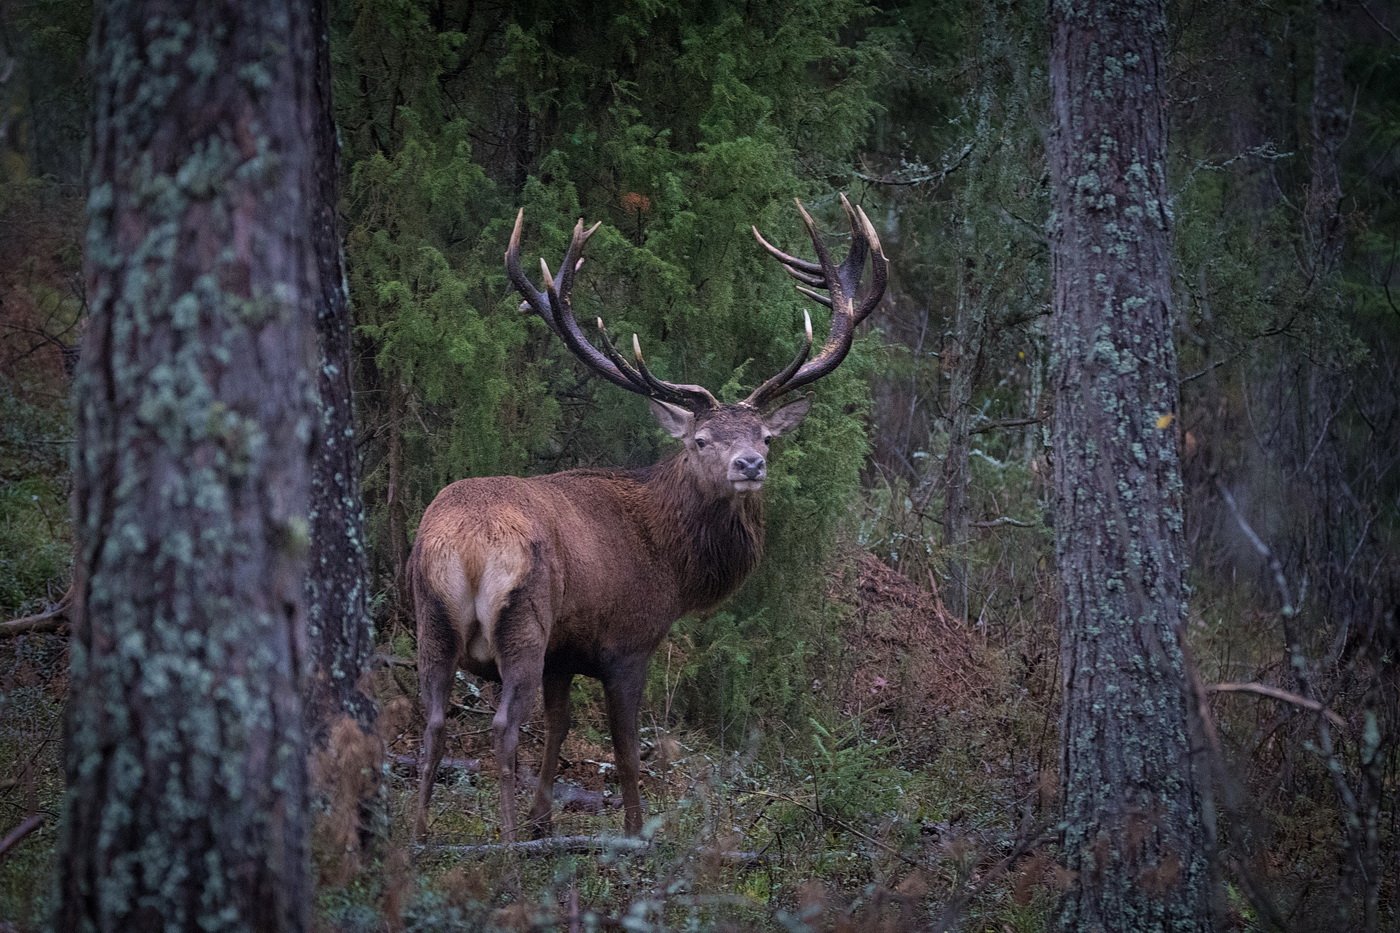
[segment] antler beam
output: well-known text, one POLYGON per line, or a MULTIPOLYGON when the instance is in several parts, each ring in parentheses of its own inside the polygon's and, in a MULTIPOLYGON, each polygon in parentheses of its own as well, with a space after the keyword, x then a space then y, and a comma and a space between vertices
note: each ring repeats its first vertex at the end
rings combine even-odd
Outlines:
POLYGON ((541 318, 579 360, 599 375, 621 388, 648 397, 671 403, 696 412, 716 407, 720 404, 711 393, 702 386, 666 382, 653 375, 645 364, 637 337, 633 335, 636 367, 627 362, 612 343, 600 317, 596 322, 602 344, 601 350, 587 339, 576 319, 571 304, 571 293, 576 275, 583 262, 583 248, 600 224, 585 229, 582 218, 577 222, 557 276, 552 276, 547 263, 541 258, 541 274, 545 289, 539 290, 522 271, 520 260, 520 245, 524 211, 518 213, 505 258, 508 277, 523 299, 521 310, 531 310, 541 318))
POLYGON ((806 385, 830 373, 844 360, 852 345, 855 327, 868 317, 882 298, 887 283, 888 262, 874 227, 861 207, 853 207, 843 194, 840 199, 851 227, 852 239, 848 254, 839 267, 834 264, 811 216, 799 200, 797 208, 810 237, 817 257, 816 262, 792 256, 769 243, 755 227, 751 229, 760 246, 777 260, 798 283, 796 290, 832 310, 830 330, 826 341, 816 356, 808 359, 812 341, 810 317, 806 317, 805 340, 791 364, 754 390, 744 403, 759 409, 781 395, 806 385), (857 295, 868 256, 871 268, 871 282, 866 294, 857 302, 857 295))

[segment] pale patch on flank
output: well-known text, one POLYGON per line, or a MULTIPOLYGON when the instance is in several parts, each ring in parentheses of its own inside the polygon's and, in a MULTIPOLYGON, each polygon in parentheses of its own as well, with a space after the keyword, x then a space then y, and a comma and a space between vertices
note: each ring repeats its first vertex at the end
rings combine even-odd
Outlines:
POLYGON ((471 586, 465 568, 455 555, 449 551, 438 556, 428 564, 430 585, 443 601, 448 611, 460 644, 465 644, 475 621, 474 602, 471 586))
POLYGON ((468 652, 475 661, 483 663, 496 659, 495 629, 500 614, 513 590, 518 586, 528 570, 528 563, 521 547, 506 547, 488 556, 479 581, 475 604, 478 624, 468 645, 468 652))

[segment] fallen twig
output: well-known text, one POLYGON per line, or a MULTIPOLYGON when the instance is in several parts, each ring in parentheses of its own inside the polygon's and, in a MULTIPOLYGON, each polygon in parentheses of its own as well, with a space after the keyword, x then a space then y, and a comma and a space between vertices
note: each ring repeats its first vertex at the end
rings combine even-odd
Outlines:
MULTIPOLYGON (((474 759, 447 757, 443 757, 439 764, 439 773, 452 770, 458 770, 470 773, 478 773, 481 769, 481 759, 474 759)), ((419 761, 417 756, 404 754, 392 754, 387 757, 391 765, 408 769, 416 774, 419 767, 419 761)))
POLYGON ((937 930, 951 929, 959 917, 973 901, 983 893, 994 882, 1006 874, 1018 860, 1038 846, 1054 841, 1057 835, 1049 825, 1042 825, 1031 832, 1023 833, 1012 851, 990 869, 984 872, 977 884, 950 900, 943 908, 933 928, 937 930))
MULTIPOLYGON (((631 837, 575 835, 502 843, 474 844, 426 844, 414 846, 414 854, 431 853, 442 853, 468 858, 477 858, 506 853, 529 855, 545 855, 600 852, 643 854, 653 849, 653 841, 631 837)), ((725 850, 706 847, 696 850, 696 854, 708 858, 744 865, 758 864, 766 860, 761 853, 745 851, 725 850)))
POLYGON ((923 864, 918 859, 912 858, 893 846, 862 831, 814 806, 802 802, 792 797, 767 791, 757 790, 751 791, 751 795, 769 798, 790 804, 806 811, 824 821, 881 849, 913 867, 919 867, 923 864))
POLYGON ((648 850, 651 846, 650 841, 628 837, 594 836, 581 835, 553 837, 504 843, 418 845, 414 847, 415 853, 435 852, 466 857, 481 857, 504 853, 514 853, 534 855, 591 852, 640 852, 648 850))
POLYGON ((1240 683, 1228 682, 1210 685, 1206 688, 1208 692, 1234 692, 1251 693, 1267 697, 1325 715, 1336 727, 1343 728, 1346 724, 1343 718, 1320 702, 1273 686, 1257 682, 1240 683))
POLYGON ((56 631, 69 623, 68 614, 72 601, 72 592, 71 587, 59 601, 43 612, 2 622, 0 622, 0 637, 15 636, 35 632, 45 632, 56 631))
POLYGON ((968 433, 972 435, 998 430, 1040 424, 1043 419, 1036 417, 1023 417, 988 421, 970 429, 968 433))
POLYGON ((995 519, 972 522, 972 526, 981 529, 987 529, 1005 526, 1009 526, 1023 528, 1031 528, 1036 526, 1033 523, 1016 519, 1007 516, 1003 516, 995 519))
POLYGON ((31 814, 5 836, 0 842, 0 862, 4 859, 10 850, 16 846, 25 838, 41 826, 45 817, 39 814, 31 814))

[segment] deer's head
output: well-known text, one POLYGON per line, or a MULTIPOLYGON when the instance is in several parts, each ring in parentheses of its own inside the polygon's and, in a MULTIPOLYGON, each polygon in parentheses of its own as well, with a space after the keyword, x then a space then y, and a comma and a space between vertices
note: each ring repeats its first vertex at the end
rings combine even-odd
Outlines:
POLYGON ((810 409, 810 397, 803 396, 778 406, 779 398, 832 372, 850 352, 855 327, 875 309, 885 289, 888 264, 875 230, 862 209, 852 207, 843 194, 841 201, 852 230, 850 250, 839 267, 831 258, 808 211, 796 202, 817 256, 815 261, 800 259, 775 248, 753 227, 756 241, 798 282, 798 291, 832 310, 828 338, 816 355, 812 356, 813 332, 810 316, 804 311, 804 335, 793 361, 737 404, 723 404, 703 386, 672 383, 659 379, 648 369, 636 334, 632 338, 634 362, 628 361, 614 345, 601 318, 596 318, 597 344, 586 338, 574 315, 570 296, 586 242, 600 225, 587 228, 578 220, 556 280, 543 258, 540 263, 544 289, 537 289, 521 270, 519 252, 524 209, 518 215, 505 258, 508 275, 524 299, 521 308, 538 314, 582 362, 613 384, 650 399, 653 416, 671 436, 683 441, 683 462, 696 484, 717 494, 748 495, 760 491, 766 477, 770 440, 796 428, 810 409), (872 271, 871 284, 863 297, 856 299, 868 256, 872 271))
POLYGON ((681 440, 684 446, 683 463, 697 485, 719 494, 747 495, 760 491, 767 476, 769 448, 771 440, 794 429, 807 414, 812 400, 808 397, 800 397, 766 414, 746 405, 720 405, 696 413, 667 402, 652 400, 651 409, 654 417, 671 436, 681 440))

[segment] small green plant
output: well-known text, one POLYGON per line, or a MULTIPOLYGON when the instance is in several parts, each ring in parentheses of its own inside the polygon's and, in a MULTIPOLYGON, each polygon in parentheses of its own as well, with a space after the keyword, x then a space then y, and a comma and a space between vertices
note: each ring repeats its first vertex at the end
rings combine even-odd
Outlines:
POLYGON ((842 735, 835 734, 816 719, 809 719, 813 754, 809 762, 809 778, 815 807, 819 813, 852 825, 867 825, 893 816, 905 802, 906 788, 914 781, 914 775, 890 763, 891 749, 878 741, 863 736, 852 722, 842 735))
POLYGON ((56 403, 57 413, 23 401, 8 388, 0 388, 0 422, 3 426, 0 445, 0 538, 0 613, 8 616, 41 607, 45 600, 58 599, 69 571, 71 549, 66 497, 66 459, 68 430, 62 403, 56 403))

